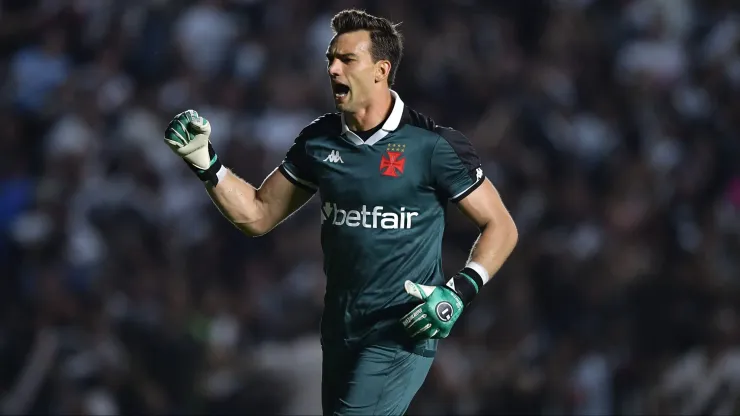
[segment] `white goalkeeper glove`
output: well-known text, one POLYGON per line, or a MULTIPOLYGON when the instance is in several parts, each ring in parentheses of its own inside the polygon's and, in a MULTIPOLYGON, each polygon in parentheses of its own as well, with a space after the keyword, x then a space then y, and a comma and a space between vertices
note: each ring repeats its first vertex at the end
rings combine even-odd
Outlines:
POLYGON ((164 136, 164 141, 177 155, 181 157, 203 182, 215 186, 225 173, 224 169, 210 142, 211 125, 207 120, 199 116, 195 110, 187 110, 175 116, 166 129, 164 136))

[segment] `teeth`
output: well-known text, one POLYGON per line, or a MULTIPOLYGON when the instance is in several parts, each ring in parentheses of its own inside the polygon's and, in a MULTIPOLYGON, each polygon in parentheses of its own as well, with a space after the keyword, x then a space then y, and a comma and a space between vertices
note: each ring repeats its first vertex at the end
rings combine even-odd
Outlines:
POLYGON ((346 96, 348 93, 349 88, 342 84, 336 84, 334 87, 335 96, 340 97, 346 96))

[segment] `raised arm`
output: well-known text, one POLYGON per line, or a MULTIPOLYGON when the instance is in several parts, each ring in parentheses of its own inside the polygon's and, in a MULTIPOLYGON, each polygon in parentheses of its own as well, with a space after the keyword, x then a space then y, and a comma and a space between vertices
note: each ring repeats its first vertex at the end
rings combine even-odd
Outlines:
POLYGON ((213 202, 228 220, 247 235, 258 236, 267 233, 306 203, 316 191, 316 187, 310 179, 310 168, 305 155, 305 137, 300 136, 291 148, 281 166, 273 171, 264 181, 260 187, 256 188, 240 178, 222 165, 210 142, 211 124, 191 109, 177 115, 170 123, 165 132, 164 141, 177 155, 181 157, 204 183, 213 202))
POLYGON ((224 217, 245 234, 252 236, 259 236, 267 233, 301 207, 312 197, 312 193, 297 186, 287 179, 284 174, 275 169, 267 177, 259 188, 254 187, 228 170, 216 186, 207 186, 209 195, 224 217))

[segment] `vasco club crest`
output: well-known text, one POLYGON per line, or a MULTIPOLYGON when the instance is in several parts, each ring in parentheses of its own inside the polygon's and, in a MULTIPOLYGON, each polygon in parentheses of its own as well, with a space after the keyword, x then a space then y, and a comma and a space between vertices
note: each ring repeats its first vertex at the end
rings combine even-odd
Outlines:
POLYGON ((405 149, 405 144, 400 144, 392 143, 387 146, 386 154, 381 156, 380 168, 380 172, 382 176, 398 177, 403 174, 406 160, 403 156, 403 153, 405 149))

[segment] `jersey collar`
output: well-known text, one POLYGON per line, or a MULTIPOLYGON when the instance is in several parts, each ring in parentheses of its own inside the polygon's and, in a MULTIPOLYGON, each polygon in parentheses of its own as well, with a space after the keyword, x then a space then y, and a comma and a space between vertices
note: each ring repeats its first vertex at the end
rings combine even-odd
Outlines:
POLYGON ((381 140, 391 132, 397 129, 400 125, 404 110, 404 104, 399 95, 395 91, 390 90, 391 95, 395 100, 391 113, 381 128, 365 141, 364 141, 356 134, 349 129, 345 122, 344 114, 341 115, 342 133, 349 141, 356 145, 366 145, 371 146, 381 140))

